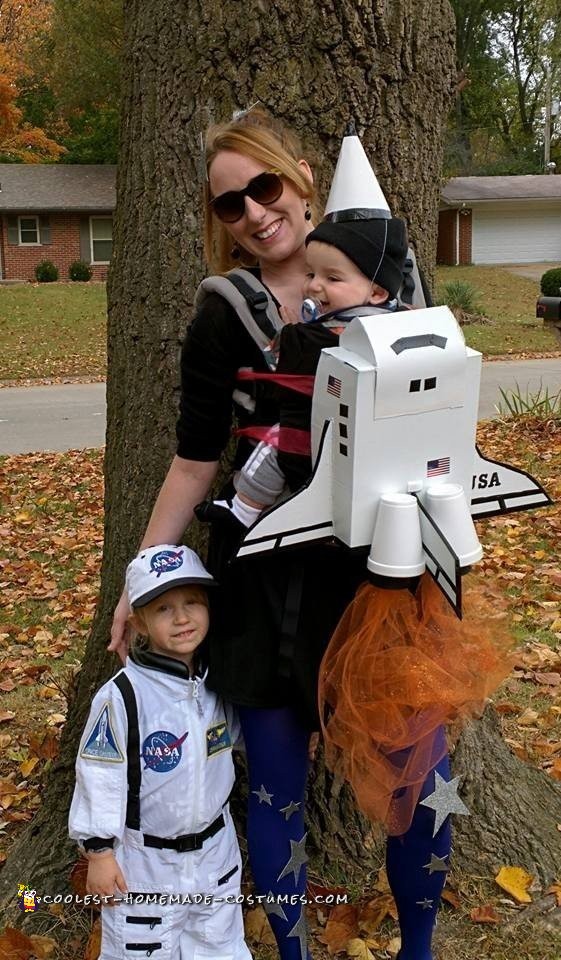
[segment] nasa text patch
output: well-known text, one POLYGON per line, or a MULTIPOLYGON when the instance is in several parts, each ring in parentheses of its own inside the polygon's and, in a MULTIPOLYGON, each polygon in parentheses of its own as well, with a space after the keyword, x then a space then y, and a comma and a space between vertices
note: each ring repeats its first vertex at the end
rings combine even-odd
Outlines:
POLYGON ((225 721, 208 728, 206 733, 207 747, 207 756, 210 757, 227 749, 231 749, 231 740, 228 728, 225 721))
POLYGON ((187 730, 181 737, 168 731, 158 730, 148 735, 143 742, 141 755, 145 765, 144 769, 149 769, 159 773, 167 773, 176 768, 182 758, 182 746, 188 735, 187 730))
POLYGON ((111 706, 108 701, 103 707, 90 732, 86 737, 85 744, 80 754, 82 758, 99 761, 121 763, 124 759, 124 755, 119 745, 113 728, 111 714, 111 706))

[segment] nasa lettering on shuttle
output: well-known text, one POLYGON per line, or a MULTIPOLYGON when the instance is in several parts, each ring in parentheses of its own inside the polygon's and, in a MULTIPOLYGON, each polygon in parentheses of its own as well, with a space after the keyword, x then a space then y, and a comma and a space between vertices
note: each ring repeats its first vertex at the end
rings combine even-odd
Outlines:
POLYGON ((304 487, 262 514, 248 531, 237 553, 241 557, 294 548, 313 542, 335 540, 352 550, 366 550, 366 567, 370 578, 381 586, 397 587, 428 570, 461 618, 461 577, 483 554, 472 520, 546 505, 552 502, 538 482, 522 470, 485 458, 475 446, 482 354, 468 347, 456 319, 446 306, 391 313, 355 308, 337 347, 323 350, 315 379, 312 407, 312 476, 304 487))

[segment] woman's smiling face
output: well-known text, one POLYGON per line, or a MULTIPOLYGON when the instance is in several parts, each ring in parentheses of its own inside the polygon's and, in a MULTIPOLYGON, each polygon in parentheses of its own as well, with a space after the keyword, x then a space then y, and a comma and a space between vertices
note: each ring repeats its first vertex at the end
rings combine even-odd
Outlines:
MULTIPOLYGON (((312 227, 305 218, 306 202, 287 178, 282 177, 283 189, 279 199, 268 205, 261 205, 246 195, 244 214, 238 221, 223 225, 234 240, 261 263, 278 263, 293 256, 303 245, 305 237, 312 227)), ((225 150, 219 152, 212 161, 209 171, 209 183, 212 196, 216 197, 226 192, 244 189, 252 178, 268 170, 260 161, 235 151, 225 150)), ((309 171, 309 167, 302 161, 303 168, 309 171)))

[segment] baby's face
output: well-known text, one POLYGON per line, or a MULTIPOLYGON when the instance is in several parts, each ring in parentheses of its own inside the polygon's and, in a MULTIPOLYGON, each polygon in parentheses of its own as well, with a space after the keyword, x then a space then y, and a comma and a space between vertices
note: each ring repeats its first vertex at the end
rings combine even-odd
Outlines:
POLYGON ((208 630, 209 621, 206 595, 203 589, 197 586, 181 585, 170 589, 135 612, 133 619, 134 626, 143 634, 149 636, 150 648, 153 652, 166 655, 182 661, 191 667, 194 652, 202 642, 208 630))
POLYGON ((304 288, 304 297, 312 297, 320 302, 322 314, 352 306, 373 302, 373 284, 344 253, 332 245, 313 240, 309 243, 306 250, 307 272, 304 288))

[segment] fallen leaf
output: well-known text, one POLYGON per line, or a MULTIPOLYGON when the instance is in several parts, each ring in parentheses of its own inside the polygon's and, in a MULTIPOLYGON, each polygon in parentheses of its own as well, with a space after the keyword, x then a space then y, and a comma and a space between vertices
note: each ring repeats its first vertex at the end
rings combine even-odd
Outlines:
POLYGON ((12 720, 15 716, 15 712, 11 711, 0 711, 0 723, 5 722, 12 720))
POLYGON ((460 906, 460 899, 457 893, 453 890, 445 886, 440 898, 444 900, 457 910, 460 906))
POLYGON ((546 890, 546 894, 551 894, 555 895, 557 906, 561 908, 561 881, 553 884, 546 890))
POLYGON ((373 954, 368 947, 365 941, 359 938, 352 938, 346 943, 345 951, 349 957, 354 958, 357 960, 374 960, 373 954))
POLYGON ((31 935, 30 938, 38 960, 48 960, 48 958, 52 956, 53 952, 58 946, 57 942, 51 938, 45 936, 31 935))
POLYGON ((397 956, 401 948, 401 938, 396 936, 390 939, 386 945, 387 950, 391 956, 397 956))
POLYGON ((470 919, 476 923, 483 923, 496 924, 500 922, 500 917, 492 904, 482 905, 483 906, 473 908, 470 912, 470 919))
POLYGON ((2 935, 0 935, 0 957, 9 960, 32 960, 36 955, 31 938, 21 931, 11 927, 6 927, 2 935))
POLYGON ((518 867, 502 867, 495 878, 495 882, 515 899, 519 903, 528 903, 533 902, 528 890, 534 878, 522 868, 518 867))
POLYGON ((247 912, 244 921, 245 935, 248 940, 256 944, 270 946, 274 946, 276 942, 265 912, 263 906, 259 906, 247 912))
POLYGON ((336 905, 331 913, 324 931, 317 938, 327 946, 330 955, 343 951, 348 941, 358 937, 358 908, 353 904, 336 905))
POLYGON ((39 757, 31 757, 23 762, 20 766, 20 771, 23 777, 27 778, 39 762, 39 757))
POLYGON ((84 955, 84 960, 98 960, 101 948, 101 923, 100 919, 96 919, 89 938, 84 955))
POLYGON ((386 916, 391 915, 395 920, 397 916, 394 898, 391 894, 384 894, 369 901, 361 908, 358 921, 360 931, 365 933, 369 936, 377 931, 386 916))

